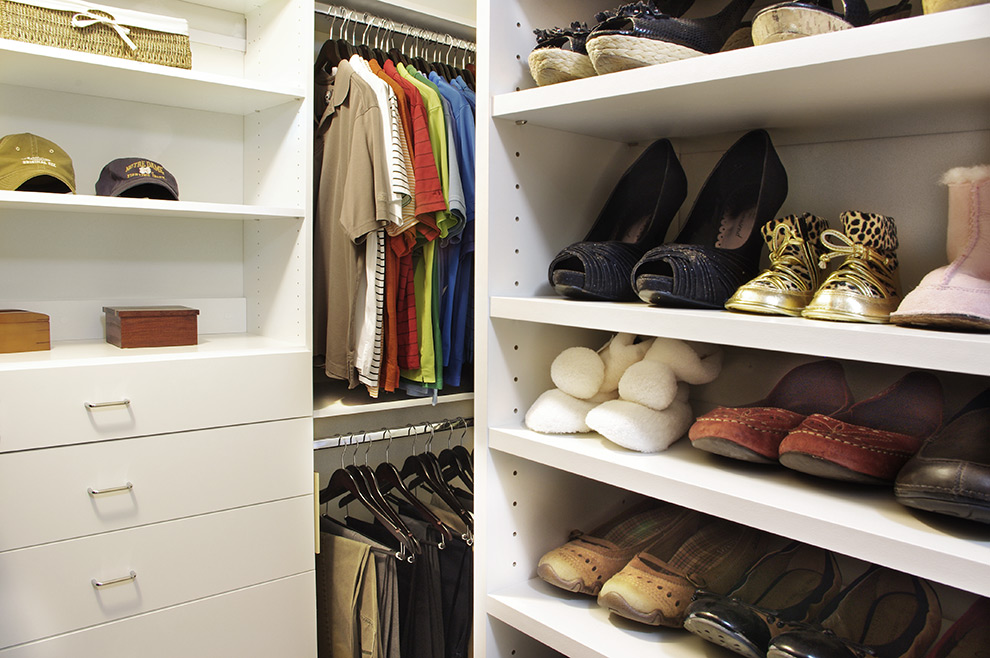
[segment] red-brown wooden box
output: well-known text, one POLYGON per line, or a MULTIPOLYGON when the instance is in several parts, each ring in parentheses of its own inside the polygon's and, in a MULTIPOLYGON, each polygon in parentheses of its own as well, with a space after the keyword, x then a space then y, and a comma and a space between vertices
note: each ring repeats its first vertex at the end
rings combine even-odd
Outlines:
POLYGON ((181 306, 123 306, 121 307, 103 307, 106 317, 106 341, 121 348, 153 347, 192 345, 198 344, 197 319, 200 310, 181 306))
POLYGON ((50 350, 50 331, 49 316, 40 313, 21 310, 5 309, 0 309, 0 353, 6 353, 50 350))

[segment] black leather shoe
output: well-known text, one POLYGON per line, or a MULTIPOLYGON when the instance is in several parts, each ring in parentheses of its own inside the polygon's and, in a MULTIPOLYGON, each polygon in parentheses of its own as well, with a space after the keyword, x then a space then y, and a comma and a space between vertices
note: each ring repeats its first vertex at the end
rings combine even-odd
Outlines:
POLYGON ((971 401, 938 432, 928 439, 914 456, 906 462, 896 477, 894 491, 898 501, 905 506, 990 523, 990 388, 971 401))
POLYGON ((766 658, 862 658, 871 657, 894 658, 921 658, 941 630, 941 609, 937 596, 929 583, 916 577, 875 565, 871 566, 825 607, 817 623, 804 629, 783 633, 771 641, 766 658))
POLYGON ((744 16, 755 0, 730 0, 729 4, 717 14, 702 18, 678 18, 660 10, 652 3, 640 2, 621 8, 617 15, 599 23, 588 37, 587 46, 589 55, 598 74, 664 63, 718 52, 730 37, 740 26, 744 16))
POLYGON ((607 301, 632 301, 637 299, 630 286, 630 276, 633 266, 648 249, 662 243, 671 222, 686 196, 686 177, 670 142, 665 139, 652 143, 621 177, 591 229, 583 240, 564 249, 550 263, 548 275, 550 283, 559 294, 576 299, 607 301))
POLYGON ((684 628, 708 641, 725 647, 748 658, 765 658, 771 639, 794 628, 797 622, 804 622, 816 617, 825 604, 835 597, 841 586, 841 575, 833 554, 820 548, 795 542, 763 558, 746 573, 740 582, 725 597, 699 592, 688 609, 684 628))

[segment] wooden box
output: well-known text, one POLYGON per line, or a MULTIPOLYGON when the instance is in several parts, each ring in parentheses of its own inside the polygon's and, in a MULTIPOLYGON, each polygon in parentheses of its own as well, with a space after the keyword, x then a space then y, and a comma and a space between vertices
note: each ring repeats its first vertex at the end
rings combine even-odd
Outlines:
POLYGON ((157 306, 125 307, 103 307, 106 317, 106 341, 121 348, 153 347, 196 345, 198 341, 197 328, 197 317, 200 310, 181 306, 157 306))
POLYGON ((50 350, 50 333, 49 316, 39 313, 21 310, 12 310, 0 309, 0 353, 6 353, 50 350))

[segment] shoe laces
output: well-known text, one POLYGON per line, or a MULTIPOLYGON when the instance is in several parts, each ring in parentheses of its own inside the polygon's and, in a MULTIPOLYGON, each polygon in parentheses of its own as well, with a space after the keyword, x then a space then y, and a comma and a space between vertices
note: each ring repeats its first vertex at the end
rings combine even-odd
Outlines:
POLYGON ((897 291, 893 271, 896 266, 896 260, 867 245, 855 242, 843 233, 834 229, 827 229, 821 234, 820 242, 829 250, 819 257, 819 268, 826 269, 828 262, 839 257, 845 258, 840 267, 825 280, 821 287, 827 287, 831 284, 843 283, 853 287, 865 295, 869 295, 876 291, 897 291))
POLYGON ((815 288, 817 283, 813 260, 805 240, 798 234, 790 224, 781 222, 774 229, 768 240, 770 267, 757 278, 762 283, 782 290, 807 290, 815 288), (799 268, 804 266, 813 280, 808 281, 792 268, 799 268))

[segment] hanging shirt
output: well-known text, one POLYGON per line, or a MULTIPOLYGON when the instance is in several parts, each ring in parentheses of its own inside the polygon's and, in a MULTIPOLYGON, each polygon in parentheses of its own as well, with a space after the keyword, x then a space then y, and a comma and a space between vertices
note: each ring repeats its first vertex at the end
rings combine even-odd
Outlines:
MULTIPOLYGON (((427 112, 420 91, 401 75, 391 60, 387 60, 383 67, 384 71, 403 88, 410 105, 410 114, 413 125, 413 157, 416 182, 416 214, 422 222, 424 216, 446 208, 446 202, 444 198, 429 131, 427 112)), ((432 218, 429 222, 435 229, 435 222, 432 218)))
POLYGON ((355 317, 359 282, 365 275, 365 239, 368 233, 382 227, 388 218, 391 196, 386 159, 386 148, 377 98, 373 90, 355 74, 351 65, 343 60, 331 84, 331 98, 318 131, 323 141, 323 160, 314 232, 314 275, 320 282, 313 287, 323 293, 314 298, 315 340, 325 348, 327 376, 347 380, 352 388, 358 384, 355 368, 355 317))
MULTIPOLYGON (((427 124, 431 145, 433 149, 436 167, 440 181, 445 204, 444 209, 437 211, 436 219, 437 229, 443 223, 449 223, 446 218, 446 214, 448 207, 448 158, 443 108, 439 95, 427 85, 417 79, 409 69, 400 63, 396 68, 399 74, 418 90, 426 108, 427 124)), ((440 237, 444 237, 446 233, 440 229, 440 237)))
POLYGON ((349 61, 355 74, 368 84, 376 95, 386 148, 386 165, 388 169, 391 196, 389 221, 398 224, 401 220, 401 207, 412 199, 408 188, 406 167, 401 157, 401 146, 394 122, 398 118, 393 116, 389 97, 394 94, 386 84, 372 72, 366 61, 360 55, 354 54, 349 61))

